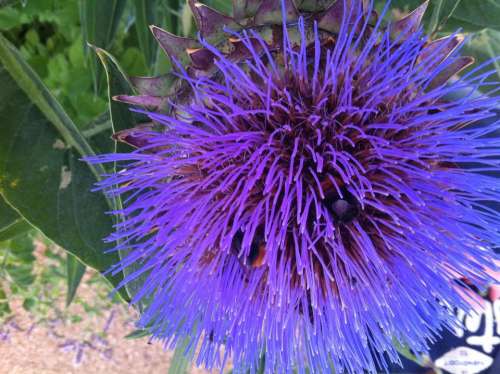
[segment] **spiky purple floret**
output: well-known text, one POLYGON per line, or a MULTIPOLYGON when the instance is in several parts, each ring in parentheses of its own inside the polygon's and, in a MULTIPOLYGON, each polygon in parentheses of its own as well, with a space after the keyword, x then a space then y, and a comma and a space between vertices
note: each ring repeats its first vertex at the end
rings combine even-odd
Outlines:
POLYGON ((210 368, 223 366, 230 354, 237 372, 254 371, 264 352, 267 372, 328 372, 333 367, 339 372, 357 373, 386 367, 386 360, 399 361, 392 339, 405 343, 415 352, 423 352, 442 327, 453 327, 456 322, 448 305, 469 309, 453 280, 461 275, 480 285, 489 280, 483 269, 491 260, 491 249, 500 243, 498 211, 488 207, 486 202, 500 200, 499 183, 491 174, 500 171, 500 139, 489 136, 500 127, 498 122, 482 128, 474 123, 492 117, 492 110, 499 106, 498 84, 491 86, 490 95, 473 95, 479 87, 487 88, 490 73, 478 74, 480 66, 453 83, 445 84, 460 59, 457 50, 449 55, 454 38, 430 47, 422 32, 403 32, 395 39, 379 24, 371 30, 353 6, 332 48, 322 45, 315 25, 311 42, 307 40, 303 17, 296 26, 302 41, 293 48, 285 26, 279 62, 256 31, 233 33, 250 51, 244 64, 232 61, 204 40, 202 45, 214 54, 219 75, 194 77, 179 66, 180 76, 192 88, 193 98, 188 104, 176 104, 172 115, 148 113, 151 119, 164 127, 163 131, 136 129, 144 145, 132 153, 98 156, 92 162, 119 162, 123 168, 100 183, 110 194, 123 196, 124 208, 114 213, 125 218, 108 241, 121 243, 115 249, 129 251, 114 270, 135 269, 123 283, 146 277, 133 301, 146 300, 148 305, 139 323, 170 346, 188 341, 187 353, 199 346, 198 363, 210 368), (348 220, 341 220, 332 210, 331 197, 354 201, 359 211, 348 220), (266 243, 262 264, 251 266, 252 246, 257 235, 266 243))

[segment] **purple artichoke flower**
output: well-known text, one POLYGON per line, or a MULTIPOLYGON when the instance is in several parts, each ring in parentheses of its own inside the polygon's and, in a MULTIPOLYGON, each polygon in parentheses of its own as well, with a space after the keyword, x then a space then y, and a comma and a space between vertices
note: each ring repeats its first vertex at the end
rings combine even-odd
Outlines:
POLYGON ((260 1, 249 19, 239 15, 244 7, 237 5, 234 19, 192 2, 201 33, 199 41, 176 37, 155 27, 152 31, 175 63, 173 94, 162 95, 167 77, 134 79, 144 95, 117 97, 140 108, 153 122, 115 135, 136 148, 132 153, 100 155, 91 162, 117 162, 120 168, 99 185, 113 196, 122 196, 123 208, 114 212, 123 219, 108 240, 119 243, 116 249, 127 253, 113 271, 130 270, 123 284, 143 280, 132 301, 147 304, 139 323, 169 347, 187 343, 186 352, 209 369, 223 367, 231 356, 236 372, 255 372, 265 356, 265 373, 342 371, 351 374, 387 369, 387 361, 398 362, 395 339, 417 353, 425 352, 441 329, 457 326, 452 307, 470 308, 454 281, 461 276, 480 286, 490 281, 485 270, 493 255, 491 249, 499 245, 499 213, 487 203, 500 200, 499 182, 492 174, 500 171, 500 139, 489 137, 500 125, 479 126, 478 121, 491 118, 499 103, 498 85, 486 82, 491 73, 480 73, 481 65, 457 79, 451 78, 474 61, 459 54, 462 41, 458 34, 431 42, 419 26, 426 4, 403 19, 386 25, 366 1, 340 0, 320 12, 306 6, 328 3, 303 1, 296 8, 291 1, 260 1), (225 40, 219 38, 214 20, 224 25, 225 40), (478 88, 489 91, 489 95, 477 94, 478 88))

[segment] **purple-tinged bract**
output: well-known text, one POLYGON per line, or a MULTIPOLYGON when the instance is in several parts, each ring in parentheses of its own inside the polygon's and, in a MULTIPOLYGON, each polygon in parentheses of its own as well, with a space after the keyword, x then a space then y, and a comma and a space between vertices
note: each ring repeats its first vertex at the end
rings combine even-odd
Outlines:
MULTIPOLYGON (((128 251, 114 271, 129 270, 125 283, 143 281, 133 300, 147 305, 139 323, 170 346, 187 343, 186 353, 197 355, 197 362, 209 368, 223 367, 231 355, 236 373, 255 372, 263 361, 267 373, 315 372, 373 373, 399 358, 393 344, 395 339, 416 352, 424 352, 440 328, 456 326, 450 306, 469 308, 453 279, 464 277, 480 285, 489 280, 483 269, 492 259, 491 249, 499 244, 499 213, 487 203, 500 200, 499 181, 492 175, 500 171, 500 140, 490 135, 499 128, 498 122, 482 127, 477 122, 491 118, 499 104, 498 84, 485 83, 491 73, 478 73, 478 68, 451 82, 451 77, 473 61, 459 55, 460 38, 456 35, 431 42, 419 28, 424 6, 403 20, 385 26, 367 2, 340 0, 322 13, 300 12, 289 2, 263 1, 251 23, 234 32, 229 17, 223 18, 232 49, 221 48, 212 36, 203 34, 196 49, 187 38, 168 44, 176 63, 177 89, 169 98, 157 96, 124 97, 120 99, 157 108, 146 113, 154 124, 126 131, 116 136, 139 148, 130 153, 98 156, 93 162, 118 162, 122 169, 101 182, 101 187, 122 198, 124 207, 115 214, 125 218, 108 240, 120 242, 117 249, 128 251), (277 11, 287 17, 263 31, 262 25, 277 11), (188 68, 181 62, 182 42, 192 60, 188 68), (478 88, 489 91, 489 96, 476 93, 478 88)), ((176 37, 154 28, 158 39, 176 37)), ((200 22, 208 23, 213 15, 205 9, 200 22)))

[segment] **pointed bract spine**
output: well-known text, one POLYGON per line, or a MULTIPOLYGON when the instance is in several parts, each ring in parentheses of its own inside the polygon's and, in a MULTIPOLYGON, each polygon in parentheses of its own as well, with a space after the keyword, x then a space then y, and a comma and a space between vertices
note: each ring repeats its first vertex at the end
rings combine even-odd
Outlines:
POLYGON ((182 37, 175 35, 156 26, 150 26, 151 31, 158 42, 163 51, 168 55, 172 62, 177 61, 181 61, 185 60, 187 56, 186 51, 189 48, 197 48, 200 46, 199 42, 195 40, 190 38, 182 37))
POLYGON ((440 62, 450 55, 459 45, 463 43, 464 39, 463 35, 455 35, 453 36, 449 36, 438 39, 431 42, 425 47, 421 53, 421 58, 424 60, 437 51, 443 57, 438 61, 436 63, 440 62))
POLYGON ((222 33, 224 27, 228 27, 234 30, 238 30, 238 25, 233 18, 223 14, 205 5, 193 0, 189 0, 189 4, 193 14, 196 24, 201 35, 205 38, 210 38, 222 33))
POLYGON ((194 49, 187 49, 186 51, 189 56, 191 60, 191 66, 199 70, 209 70, 209 68, 213 66, 214 56, 212 52, 205 48, 196 48, 194 49))
POLYGON ((138 95, 134 96, 130 95, 118 95, 113 97, 113 100, 130 104, 144 107, 156 110, 163 112, 162 107, 166 106, 167 99, 164 97, 153 96, 147 95, 138 95))
POLYGON ((405 33, 405 35, 411 34, 416 32, 420 27, 423 17, 427 9, 429 4, 429 0, 427 0, 413 11, 403 18, 395 22, 391 26, 391 31, 394 38, 401 33, 405 33))
POLYGON ((120 131, 113 134, 112 137, 115 140, 120 142, 125 143, 135 148, 140 148, 145 147, 149 145, 149 141, 153 133, 145 137, 145 133, 154 131, 154 123, 148 123, 142 124, 133 128, 120 131))
POLYGON ((173 94, 177 88, 179 79, 171 73, 168 73, 163 75, 154 77, 129 77, 130 81, 134 87, 141 95, 158 96, 168 96, 173 94))
POLYGON ((429 86, 430 89, 433 89, 445 84, 454 76, 473 64, 475 60, 473 57, 467 56, 463 56, 455 59, 454 61, 443 68, 429 86))

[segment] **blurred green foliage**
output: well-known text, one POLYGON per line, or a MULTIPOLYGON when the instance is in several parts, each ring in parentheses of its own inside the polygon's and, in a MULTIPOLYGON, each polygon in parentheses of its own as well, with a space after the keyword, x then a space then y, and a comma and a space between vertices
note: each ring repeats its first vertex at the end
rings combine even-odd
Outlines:
POLYGON ((30 65, 39 75, 76 123, 82 127, 96 116, 106 110, 106 102, 103 98, 95 96, 91 89, 92 77, 89 73, 84 54, 77 1, 38 0, 27 2, 25 6, 20 3, 0 10, 0 29, 7 38, 19 49, 23 56, 30 65))
MULTIPOLYGON (((12 303, 17 302, 34 317, 34 323, 40 323, 55 318, 59 318, 72 323, 80 322, 83 317, 65 308, 64 300, 67 294, 66 280, 68 275, 66 265, 67 257, 64 251, 52 244, 32 229, 29 233, 14 237, 7 241, 0 242, 0 323, 10 316, 12 303)), ((92 290, 96 296, 91 303, 77 296, 73 303, 79 305, 88 315, 102 315, 113 303, 118 302, 118 298, 108 298, 109 288, 98 273, 90 271, 87 275, 86 283, 92 284, 92 290)))
MULTIPOLYGON (((91 122, 99 115, 107 110, 107 101, 103 87, 96 95, 93 89, 93 80, 83 38, 80 17, 79 1, 75 0, 62 1, 58 0, 37 0, 24 3, 18 2, 0 9, 0 32, 18 48, 25 59, 41 78, 75 123, 82 129, 89 127, 91 122)), ((132 8, 128 7, 118 26, 115 40, 110 49, 118 58, 128 73, 140 75, 148 71, 144 55, 140 50, 133 22, 132 8)))

